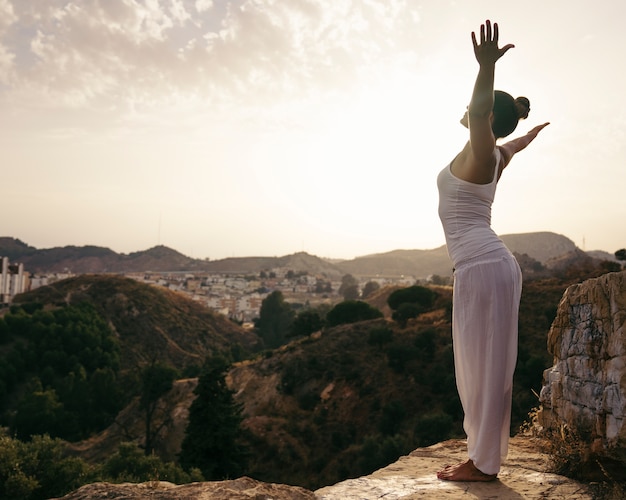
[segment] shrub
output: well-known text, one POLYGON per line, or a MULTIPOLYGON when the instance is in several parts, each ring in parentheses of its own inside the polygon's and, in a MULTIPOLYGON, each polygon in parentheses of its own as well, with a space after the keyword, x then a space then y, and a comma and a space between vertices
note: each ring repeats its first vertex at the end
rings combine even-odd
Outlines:
POLYGON ((378 327, 369 331, 368 338, 368 344, 377 346, 381 349, 384 344, 391 342, 393 338, 393 332, 390 328, 386 327, 378 327))
POLYGON ((26 443, 0 434, 0 498, 18 498, 26 500, 36 500, 62 496, 89 481, 90 470, 88 465, 78 458, 65 456, 62 441, 45 436, 34 436, 30 442, 26 443))
POLYGON ((116 452, 102 465, 102 473, 105 480, 116 483, 127 482, 145 482, 159 480, 168 481, 177 484, 203 480, 201 473, 196 469, 186 472, 179 466, 171 462, 164 463, 156 455, 146 456, 143 451, 134 443, 121 443, 116 452))
POLYGON ((450 436, 453 425, 453 417, 444 412, 438 412, 421 416, 417 421, 415 425, 415 435, 418 446, 428 446, 442 441, 446 439, 450 436))
POLYGON ((413 286, 396 290, 389 295, 387 302, 389 306, 393 310, 397 310, 402 304, 407 303, 417 304, 425 310, 431 307, 438 295, 437 293, 430 289, 425 287, 415 285, 413 286))
POLYGON ((328 313, 326 318, 328 326, 335 326, 343 324, 353 323, 366 320, 374 319, 383 317, 383 313, 379 310, 362 301, 347 300, 338 304, 330 311, 328 313))
POLYGON ((424 307, 418 304, 412 303, 401 303, 398 308, 392 313, 392 319, 397 322, 400 326, 405 327, 407 324, 408 320, 416 317, 420 314, 425 311, 424 307))

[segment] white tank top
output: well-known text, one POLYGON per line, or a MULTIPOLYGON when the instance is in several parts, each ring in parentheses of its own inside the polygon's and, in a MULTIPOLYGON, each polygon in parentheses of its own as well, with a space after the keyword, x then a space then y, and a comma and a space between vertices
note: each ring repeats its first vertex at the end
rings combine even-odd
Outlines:
POLYGON ((450 163, 441 171, 437 178, 437 184, 439 192, 439 204, 438 213, 444 229, 448 253, 455 267, 465 260, 477 257, 489 252, 506 247, 491 228, 491 207, 495 196, 501 155, 499 149, 495 147, 496 165, 494 172, 494 177, 489 184, 477 184, 462 180, 452 174, 450 163))

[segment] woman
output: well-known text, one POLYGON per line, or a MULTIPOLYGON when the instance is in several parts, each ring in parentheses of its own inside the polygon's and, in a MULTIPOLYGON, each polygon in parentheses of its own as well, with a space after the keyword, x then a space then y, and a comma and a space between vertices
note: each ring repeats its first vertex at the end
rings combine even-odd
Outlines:
POLYGON ((502 145, 496 145, 496 140, 512 133, 520 118, 527 118, 531 103, 525 98, 513 99, 509 94, 494 90, 495 62, 514 46, 498 47, 498 25, 487 20, 480 30, 480 44, 472 32, 473 46, 479 69, 470 103, 461 123, 469 129, 469 140, 463 149, 438 176, 439 214, 445 233, 448 252, 454 265, 453 319, 452 330, 457 387, 465 415, 464 428, 467 435, 469 461, 446 467, 437 473, 440 479, 456 481, 490 481, 495 479, 508 450, 513 375, 517 354, 517 330, 519 302, 521 293, 521 271, 514 257, 490 227, 491 207, 500 175, 514 155, 526 147, 548 123, 536 127, 527 134, 502 145))

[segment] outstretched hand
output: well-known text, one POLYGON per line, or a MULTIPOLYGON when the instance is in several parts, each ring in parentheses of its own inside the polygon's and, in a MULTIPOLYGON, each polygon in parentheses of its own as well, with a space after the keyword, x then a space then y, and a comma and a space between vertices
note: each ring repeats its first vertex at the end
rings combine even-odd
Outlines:
POLYGON ((538 134, 543 129, 550 124, 550 122, 546 122, 531 129, 526 135, 532 138, 531 140, 535 138, 538 134))
POLYGON ((497 22, 493 24, 493 32, 490 20, 486 20, 485 24, 481 25, 480 32, 480 43, 477 42, 475 31, 471 33, 475 56, 480 65, 487 64, 494 64, 500 58, 510 49, 515 46, 512 44, 508 44, 501 48, 498 47, 499 30, 497 22))

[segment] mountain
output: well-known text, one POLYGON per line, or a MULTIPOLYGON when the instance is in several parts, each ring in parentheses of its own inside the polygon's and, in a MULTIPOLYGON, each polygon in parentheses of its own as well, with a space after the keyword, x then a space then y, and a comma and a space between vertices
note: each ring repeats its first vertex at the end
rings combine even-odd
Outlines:
POLYGON ((336 279, 341 277, 342 271, 329 262, 303 252, 281 257, 253 257, 229 258, 212 261, 190 258, 172 249, 161 245, 149 249, 128 254, 119 254, 108 248, 92 246, 69 246, 46 249, 36 249, 16 239, 8 237, 0 237, 0 256, 6 256, 13 262, 21 262, 29 272, 41 274, 52 273, 69 273, 78 274, 148 272, 192 272, 253 274, 277 268, 287 268, 293 270, 325 275, 329 278, 336 279))
MULTIPOLYGON (((433 274, 449 276, 453 270, 445 246, 427 250, 394 250, 389 252, 362 256, 346 261, 327 260, 302 252, 280 257, 252 257, 230 258, 211 261, 190 258, 163 245, 128 254, 119 254, 108 248, 93 246, 70 246, 45 249, 36 249, 14 238, 0 236, 0 256, 7 256, 10 260, 23 263, 28 272, 41 274, 70 272, 74 274, 97 273, 162 272, 191 272, 255 274, 277 268, 284 268, 316 275, 323 275, 330 279, 339 279, 347 273, 362 277, 409 276, 425 278, 433 274)), ((580 259, 603 258, 611 254, 595 251, 588 254, 577 248, 575 244, 565 236, 550 232, 529 233, 502 235, 501 238, 514 254, 526 256, 549 268, 570 265, 580 259)))
POLYGON ((219 352, 230 352, 235 345, 248 352, 257 348, 258 336, 182 294, 162 288, 141 283, 131 279, 112 275, 89 275, 85 274, 59 281, 47 286, 16 296, 14 301, 15 305, 35 303, 51 308, 66 304, 76 305, 85 302, 93 306, 107 323, 111 326, 120 342, 122 370, 135 368, 156 358, 181 370, 190 365, 200 366, 206 356, 219 352))
MULTIPOLYGON (((430 250, 396 250, 389 252, 358 257, 352 260, 338 263, 337 267, 346 273, 364 276, 414 276, 420 278, 425 278, 432 274, 436 274, 444 276, 450 275, 452 271, 452 264, 448 256, 446 245, 430 250)), ((556 267, 566 257, 573 260, 590 258, 582 250, 578 249, 574 243, 566 237, 552 232, 529 233, 501 235, 501 239, 514 254, 527 256, 531 259, 549 267, 556 267)))

